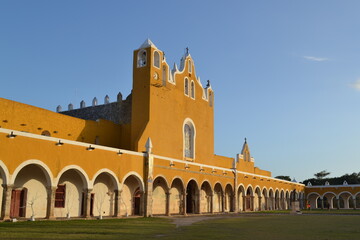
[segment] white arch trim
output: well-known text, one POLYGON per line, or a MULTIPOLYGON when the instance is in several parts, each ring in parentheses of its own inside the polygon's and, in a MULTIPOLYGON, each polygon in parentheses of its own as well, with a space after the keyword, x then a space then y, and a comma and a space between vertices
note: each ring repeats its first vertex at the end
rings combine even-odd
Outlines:
POLYGON ((140 186, 140 190, 143 191, 145 190, 143 179, 141 176, 141 175, 134 171, 131 171, 127 173, 123 178, 121 183, 122 185, 122 187, 128 177, 133 176, 138 180, 140 186))
POLYGON ((69 165, 65 167, 58 173, 58 174, 54 182, 56 185, 57 186, 61 177, 66 171, 71 170, 76 170, 79 174, 82 180, 83 180, 84 186, 86 188, 92 189, 92 185, 87 174, 80 166, 76 165, 69 165))
POLYGON ((9 184, 13 185, 18 174, 23 168, 29 165, 33 165, 32 164, 40 166, 44 173, 49 185, 52 186, 54 186, 54 181, 52 172, 46 164, 39 160, 31 159, 33 160, 28 160, 21 163, 14 171, 10 178, 9 184))
POLYGON ((239 192, 240 188, 242 187, 244 191, 244 193, 246 189, 244 185, 242 183, 240 184, 239 184, 237 188, 237 192, 239 192))
POLYGON ((306 195, 306 199, 310 199, 308 198, 312 195, 317 195, 315 196, 321 197, 319 193, 315 192, 310 192, 310 193, 306 195))
POLYGON ((338 198, 338 195, 333 192, 329 191, 327 192, 326 192, 320 197, 322 198, 326 196, 324 195, 330 194, 334 195, 334 197, 338 198))
POLYGON ((119 181, 115 173, 112 171, 106 168, 105 168, 98 170, 94 175, 91 181, 90 180, 89 188, 91 188, 92 189, 94 185, 96 179, 100 174, 105 173, 109 174, 113 179, 115 184, 115 190, 118 190, 119 188, 119 181))
POLYGON ((170 189, 176 179, 179 179, 181 183, 183 188, 185 188, 184 181, 180 176, 175 176, 171 181, 170 189))
POLYGON ((350 196, 354 196, 353 195, 351 192, 347 191, 343 191, 339 193, 337 197, 339 198, 341 195, 346 193, 350 195, 350 196))
POLYGON ((186 189, 188 185, 193 179, 195 181, 197 185, 197 189, 200 190, 201 185, 200 187, 198 182, 195 178, 191 178, 191 180, 190 178, 186 184, 186 189))
POLYGON ((3 161, 0 160, 0 167, 2 170, 4 174, 4 180, 2 181, 6 181, 3 183, 8 184, 10 180, 10 175, 8 170, 6 166, 3 162, 3 161))
POLYGON ((195 124, 192 119, 188 118, 186 118, 183 123, 182 129, 183 139, 183 157, 185 157, 185 137, 184 128, 187 123, 190 123, 192 125, 193 131, 193 159, 197 158, 196 157, 196 128, 195 124))
POLYGON ((157 178, 161 178, 165 181, 166 185, 166 189, 167 187, 166 191, 168 191, 169 187, 170 189, 169 184, 165 176, 161 174, 160 174, 155 177, 154 178, 154 183, 157 178))

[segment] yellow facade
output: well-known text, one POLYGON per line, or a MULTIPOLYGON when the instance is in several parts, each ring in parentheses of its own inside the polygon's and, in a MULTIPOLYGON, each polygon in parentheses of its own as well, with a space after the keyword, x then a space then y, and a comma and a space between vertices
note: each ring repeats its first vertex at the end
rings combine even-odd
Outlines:
POLYGON ((0 193, 1 215, 2 219, 35 217, 41 218, 90 217, 140 215, 149 216, 159 214, 187 214, 248 211, 279 209, 289 209, 295 200, 303 203, 305 185, 273 178, 270 172, 256 168, 246 141, 241 153, 234 157, 219 156, 214 154, 214 93, 209 82, 204 87, 196 74, 194 61, 188 52, 182 57, 180 69, 170 69, 162 52, 148 39, 140 48, 134 51, 133 74, 133 88, 131 96, 131 123, 121 124, 102 119, 95 121, 76 118, 5 99, 0 99, 0 180, 1 186, 0 193))

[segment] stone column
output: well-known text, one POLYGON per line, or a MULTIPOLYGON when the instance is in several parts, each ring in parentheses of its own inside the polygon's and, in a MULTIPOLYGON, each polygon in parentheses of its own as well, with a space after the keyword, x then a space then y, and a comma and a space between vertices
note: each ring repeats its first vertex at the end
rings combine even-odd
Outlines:
POLYGON ((225 195, 223 191, 221 195, 222 202, 221 207, 222 205, 222 210, 220 211, 224 213, 225 211, 225 195))
POLYGON ((246 211, 246 196, 243 196, 243 211, 246 211))
POLYGON ((166 215, 169 216, 170 216, 170 195, 171 197, 170 189, 168 189, 168 191, 166 193, 166 215))
POLYGON ((255 209, 254 202, 254 196, 251 196, 250 199, 250 209, 251 211, 255 211, 255 210, 254 207, 255 209))
POLYGON ((121 196, 122 190, 116 190, 114 191, 115 193, 115 198, 114 215, 115 217, 119 217, 121 214, 120 209, 121 211, 121 196))
POLYGON ((336 198, 337 208, 339 211, 340 207, 340 202, 339 198, 336 198))
POLYGON ((144 216, 147 217, 151 217, 152 215, 152 204, 153 198, 152 200, 153 188, 153 168, 154 158, 152 152, 152 143, 150 138, 149 137, 145 145, 146 149, 146 155, 144 160, 145 162, 145 189, 144 210, 144 216))
POLYGON ((91 199, 91 195, 92 189, 84 189, 84 195, 85 199, 84 200, 84 204, 83 209, 84 207, 84 213, 83 217, 85 218, 89 218, 91 217, 90 215, 91 199))
POLYGON ((185 216, 187 215, 186 208, 187 208, 186 201, 187 194, 185 189, 183 190, 182 199, 183 213, 184 217, 185 216))
POLYGON ((349 202, 350 196, 345 199, 344 200, 344 207, 345 209, 349 209, 349 202))
POLYGON ((324 209, 324 199, 322 198, 320 198, 320 202, 321 206, 320 205, 321 209, 324 209))
POLYGON ((262 211, 263 210, 262 203, 262 197, 260 196, 258 197, 259 207, 259 211, 262 211))
POLYGON ((276 201, 275 197, 272 197, 272 210, 276 210, 276 201))
POLYGON ((54 208, 55 210, 55 198, 57 186, 48 186, 47 189, 47 196, 48 194, 47 201, 47 209, 46 218, 49 219, 55 219, 54 208))
POLYGON ((353 203, 353 209, 356 210, 356 196, 354 196, 352 197, 353 203))
POLYGON ((269 197, 265 196, 265 203, 264 210, 268 210, 268 198, 269 197))
POLYGON ((213 215, 214 211, 214 206, 213 205, 214 203, 213 198, 214 200, 214 196, 213 191, 210 196, 210 211, 213 215))
POLYGON ((9 220, 10 218, 11 199, 12 191, 14 187, 15 186, 11 185, 3 184, 3 198, 1 212, 1 216, 3 220, 9 220))

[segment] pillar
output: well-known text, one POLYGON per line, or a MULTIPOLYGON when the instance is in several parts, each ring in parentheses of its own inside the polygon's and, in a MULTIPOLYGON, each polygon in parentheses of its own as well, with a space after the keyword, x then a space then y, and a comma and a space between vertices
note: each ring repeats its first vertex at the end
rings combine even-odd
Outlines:
POLYGON ((251 196, 250 199, 250 210, 252 211, 256 210, 254 208, 254 196, 251 196))
POLYGON ((154 158, 152 152, 152 143, 150 138, 148 138, 148 139, 145 146, 146 150, 145 163, 145 181, 145 190, 144 209, 144 216, 147 217, 151 217, 152 215, 152 207, 153 179, 153 164, 154 158))
POLYGON ((86 218, 92 217, 90 215, 91 199, 91 195, 92 189, 84 189, 84 204, 83 209, 84 207, 84 213, 83 217, 86 218))
POLYGON ((121 196, 122 190, 116 190, 114 191, 115 193, 115 201, 114 205, 115 203, 114 210, 114 217, 119 217, 121 213, 120 210, 121 212, 121 196))
POLYGON ((243 211, 246 211, 246 196, 243 196, 243 211))
POLYGON ((170 189, 168 189, 168 191, 166 193, 166 215, 169 216, 170 216, 170 198, 171 192, 170 194, 170 189))
POLYGON ((337 208, 339 211, 340 207, 340 202, 339 198, 336 198, 337 208))
POLYGON ((349 202, 350 196, 345 199, 343 197, 344 201, 344 207, 345 209, 349 209, 349 202))
POLYGON ((225 210, 225 194, 223 191, 221 195, 222 205, 221 203, 222 208, 221 212, 223 212, 224 214, 225 210))
POLYGON ((321 209, 324 209, 324 199, 322 198, 320 198, 320 202, 321 206, 320 205, 321 209))
POLYGON ((186 198, 187 194, 185 189, 183 190, 182 199, 183 213, 184 216, 188 215, 187 214, 186 209, 187 207, 186 202, 186 198))
POLYGON ((210 196, 210 211, 212 215, 214 212, 214 203, 213 199, 214 201, 214 196, 213 191, 210 196))
POLYGON ((259 207, 259 211, 262 211, 263 210, 262 201, 262 197, 260 196, 258 197, 259 207))
POLYGON ((272 197, 272 210, 276 210, 276 198, 274 197, 272 197))
POLYGON ((268 198, 269 197, 265 196, 265 203, 264 210, 268 210, 268 198))
POLYGON ((353 209, 356 210, 356 196, 354 196, 352 197, 353 203, 353 209))
POLYGON ((3 196, 1 216, 3 220, 9 220, 10 218, 11 199, 12 191, 14 186, 12 185, 3 184, 3 196))
POLYGON ((47 209, 46 218, 49 219, 55 219, 54 209, 55 207, 55 198, 57 186, 50 186, 48 187, 47 188, 47 196, 48 194, 47 201, 47 209))

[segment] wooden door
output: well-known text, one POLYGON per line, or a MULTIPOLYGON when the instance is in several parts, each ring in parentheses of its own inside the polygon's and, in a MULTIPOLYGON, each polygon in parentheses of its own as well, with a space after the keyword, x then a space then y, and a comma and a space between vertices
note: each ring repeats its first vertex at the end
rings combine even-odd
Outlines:
POLYGON ((25 187, 24 189, 20 189, 12 190, 11 202, 10 211, 10 217, 12 218, 25 217, 26 215, 27 195, 27 190, 25 187))

